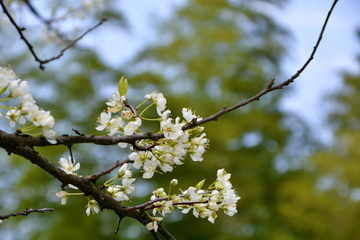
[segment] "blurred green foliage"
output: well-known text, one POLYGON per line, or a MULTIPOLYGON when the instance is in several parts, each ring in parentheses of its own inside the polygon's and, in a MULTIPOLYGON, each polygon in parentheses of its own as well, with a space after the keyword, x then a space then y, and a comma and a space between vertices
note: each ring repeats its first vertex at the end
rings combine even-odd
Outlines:
MULTIPOLYGON (((286 1, 212 1, 192 0, 176 11, 172 19, 159 25, 159 42, 143 51, 127 66, 115 69, 108 66, 93 52, 75 48, 68 51, 63 58, 48 65, 45 72, 27 65, 33 60, 26 49, 14 57, 6 51, 7 45, 0 46, 0 53, 22 79, 29 81, 30 87, 39 106, 51 111, 56 120, 55 130, 60 134, 74 134, 71 129, 76 129, 85 134, 102 134, 95 131, 95 123, 111 93, 106 97, 101 93, 111 88, 116 91, 119 77, 125 75, 129 81, 128 99, 134 106, 142 101, 145 94, 157 89, 165 95, 173 117, 179 116, 183 107, 192 108, 199 116, 206 117, 218 112, 224 106, 232 106, 262 90, 272 78, 281 74, 280 63, 286 52, 288 33, 264 12, 259 10, 259 6, 269 8, 281 6, 286 1)), ((283 124, 284 120, 295 122, 306 132, 306 128, 297 120, 284 115, 277 107, 282 91, 274 92, 247 106, 221 117, 216 121, 205 124, 205 132, 210 139, 210 147, 205 154, 203 163, 186 160, 185 164, 177 167, 172 173, 157 174, 150 180, 142 180, 139 172, 134 170, 138 191, 126 205, 138 205, 148 200, 152 191, 158 187, 167 188, 172 178, 179 179, 179 188, 184 190, 205 178, 205 186, 215 181, 217 169, 223 168, 232 174, 231 181, 242 198, 238 203, 238 212, 233 218, 220 213, 213 226, 205 219, 197 219, 190 213, 184 215, 175 211, 162 223, 178 239, 252 239, 357 239, 358 202, 353 200, 360 196, 356 141, 358 137, 359 115, 355 101, 359 87, 359 76, 345 74, 347 87, 335 98, 344 104, 340 109, 349 109, 346 113, 334 116, 332 122, 337 123, 339 140, 332 151, 321 151, 302 163, 303 167, 282 172, 273 167, 278 158, 289 159, 294 153, 283 150, 292 142, 296 140, 299 153, 312 139, 295 137, 283 124)), ((37 167, 15 156, 7 157, 2 151, 0 162, 0 213, 20 211, 26 208, 53 207, 56 212, 13 218, 0 224, 0 235, 20 239, 153 239, 145 228, 134 220, 126 218, 122 221, 118 235, 113 235, 118 221, 116 214, 105 210, 98 215, 87 217, 85 211, 86 197, 71 197, 66 206, 61 206, 55 194, 60 188, 60 183, 37 167)), ((80 174, 86 175, 106 169, 116 161, 124 159, 129 152, 116 146, 94 146, 84 144, 73 146, 75 159, 81 163, 80 174)), ((35 148, 54 164, 62 157, 69 154, 66 146, 35 148)), ((110 12, 122 26, 126 26, 124 18, 110 6, 95 15, 98 19, 110 12)), ((158 131, 158 125, 150 124, 148 130, 158 131)), ((5 34, 5 27, 0 34, 5 34)))

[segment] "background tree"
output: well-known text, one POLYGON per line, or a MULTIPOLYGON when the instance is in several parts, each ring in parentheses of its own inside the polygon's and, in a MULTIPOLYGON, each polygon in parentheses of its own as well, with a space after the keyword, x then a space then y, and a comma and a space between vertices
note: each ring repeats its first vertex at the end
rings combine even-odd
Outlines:
POLYGON ((358 73, 354 74, 343 72, 344 86, 326 99, 327 104, 332 106, 333 111, 329 118, 329 122, 333 127, 335 134, 333 143, 331 147, 320 149, 312 156, 307 160, 303 170, 296 172, 289 172, 287 182, 282 184, 278 192, 279 202, 279 211, 288 224, 287 228, 290 229, 300 237, 297 239, 357 239, 359 235, 359 229, 353 224, 359 220, 359 207, 360 193, 358 172, 359 168, 359 156, 357 144, 357 140, 359 137, 359 113, 357 105, 357 98, 360 88, 359 83, 360 77, 358 73))

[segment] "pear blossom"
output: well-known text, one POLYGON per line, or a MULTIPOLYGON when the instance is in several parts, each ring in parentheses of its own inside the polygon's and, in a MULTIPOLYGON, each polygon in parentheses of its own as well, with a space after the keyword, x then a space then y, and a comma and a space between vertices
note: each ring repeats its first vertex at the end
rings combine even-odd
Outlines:
POLYGON ((141 167, 146 160, 151 160, 154 156, 152 152, 150 151, 138 151, 140 152, 130 154, 129 159, 133 160, 134 161, 133 166, 134 167, 138 169, 141 167))
POLYGON ((43 129, 43 133, 44 137, 48 140, 47 141, 53 144, 55 144, 58 142, 55 139, 55 131, 51 129, 53 128, 44 127, 43 129))
POLYGON ((117 200, 118 201, 124 201, 124 200, 128 201, 129 199, 129 198, 122 190, 122 186, 118 185, 114 186, 110 186, 107 190, 113 198, 117 200))
POLYGON ((186 193, 188 194, 191 201, 199 201, 199 196, 196 192, 196 189, 193 187, 189 187, 186 193))
POLYGON ((10 127, 15 127, 17 122, 23 125, 24 124, 26 123, 26 120, 24 116, 22 116, 20 110, 18 110, 12 109, 14 110, 9 110, 5 115, 8 120, 10 120, 10 124, 9 122, 10 127))
POLYGON ((131 135, 140 127, 142 122, 140 118, 136 118, 135 121, 132 121, 127 124, 124 128, 124 135, 127 136, 131 135))
POLYGON ((155 200, 157 198, 165 197, 167 195, 164 190, 164 188, 159 188, 152 192, 153 194, 150 198, 151 200, 155 200))
POLYGON ((128 121, 131 120, 131 119, 133 116, 131 111, 122 111, 121 113, 121 117, 128 121))
POLYGON ((106 105, 110 106, 109 111, 115 113, 121 110, 122 106, 122 102, 126 100, 126 98, 125 96, 121 96, 120 98, 120 95, 116 93, 114 93, 111 99, 107 102, 106 101, 106 105))
POLYGON ((156 172, 156 167, 158 166, 158 162, 160 161, 157 160, 146 160, 144 164, 144 167, 143 167, 145 171, 144 175, 143 173, 143 178, 147 179, 152 178, 152 175, 153 177, 155 170, 156 172))
POLYGON ((162 222, 160 221, 164 218, 160 217, 156 217, 152 218, 152 221, 147 224, 146 227, 149 230, 155 230, 153 231, 157 232, 158 226, 158 222, 162 222))
POLYGON ((205 151, 205 147, 207 146, 208 140, 207 138, 203 138, 207 135, 204 133, 202 133, 200 137, 194 138, 191 140, 192 148, 191 155, 190 155, 193 161, 201 161, 203 160, 202 155, 205 151))
POLYGON ((73 162, 72 162, 72 160, 71 156, 68 156, 68 158, 60 158, 60 160, 59 162, 61 166, 61 169, 67 173, 68 174, 70 174, 75 175, 74 171, 77 171, 80 167, 80 163, 77 163, 74 167, 73 163, 74 162, 75 164, 75 158, 73 162))
POLYGON ((97 200, 89 200, 87 206, 86 205, 87 210, 86 208, 86 213, 89 217, 91 211, 93 214, 97 214, 99 211, 99 206, 97 202, 95 201, 97 200))
POLYGON ((193 118, 198 118, 192 113, 191 109, 189 109, 183 108, 182 111, 183 116, 187 122, 191 122, 193 118))
POLYGON ((121 166, 121 167, 118 171, 118 177, 121 178, 127 178, 131 176, 131 172, 128 169, 127 163, 126 163, 121 166))
POLYGON ((111 116, 111 112, 105 113, 107 112, 102 112, 100 115, 99 120, 98 118, 98 123, 100 124, 97 128, 96 126, 96 130, 101 131, 103 130, 110 125, 111 116))
POLYGON ((124 122, 122 118, 120 117, 115 118, 111 119, 108 126, 109 130, 108 136, 112 136, 117 133, 121 133, 123 129, 122 128, 124 124, 124 122))
POLYGON ((58 191, 56 194, 57 198, 58 196, 60 201, 61 201, 61 205, 66 205, 68 197, 69 196, 67 192, 63 191, 58 191))
POLYGON ((170 213, 174 210, 173 203, 172 201, 160 201, 162 202, 157 202, 153 205, 156 206, 153 210, 153 215, 157 214, 155 213, 159 211, 164 218, 166 214, 170 213))
POLYGON ((157 108, 157 112, 159 116, 162 116, 162 111, 165 110, 166 106, 166 102, 167 102, 162 93, 156 91, 150 94, 146 94, 145 97, 155 102, 157 108))
POLYGON ((161 128, 164 132, 165 138, 172 140, 176 140, 182 137, 183 133, 184 133, 182 129, 182 125, 181 125, 178 123, 172 123, 172 121, 171 117, 160 123, 161 127, 161 128))
POLYGON ((219 169, 217 172, 217 180, 222 183, 224 183, 228 181, 229 181, 229 180, 231 176, 231 174, 227 173, 226 173, 224 169, 219 169))
POLYGON ((10 81, 14 79, 15 77, 15 73, 11 69, 0 67, 0 89, 9 85, 10 81))

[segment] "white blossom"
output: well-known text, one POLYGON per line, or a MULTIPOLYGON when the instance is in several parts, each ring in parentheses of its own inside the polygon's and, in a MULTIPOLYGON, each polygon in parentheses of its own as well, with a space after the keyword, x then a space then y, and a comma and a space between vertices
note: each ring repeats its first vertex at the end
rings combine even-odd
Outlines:
POLYGON ((127 124, 124 128, 124 135, 127 136, 131 135, 140 127, 142 122, 140 118, 136 118, 135 121, 132 121, 127 124))
POLYGON ((89 200, 87 206, 86 205, 87 210, 86 208, 86 213, 89 217, 90 213, 91 211, 94 215, 96 212, 96 215, 99 211, 99 206, 97 202, 95 201, 97 200, 89 200))
MULTIPOLYGON (((67 174, 71 174, 74 175, 74 171, 78 170, 80 167, 80 163, 78 163, 74 166, 71 160, 71 156, 68 156, 68 158, 61 158, 59 162, 61 166, 61 169, 67 173, 67 174)), ((75 159, 72 160, 74 160, 73 162, 75 163, 75 159)))
POLYGON ((97 129, 95 130, 101 131, 105 129, 106 127, 110 125, 111 116, 111 112, 105 113, 107 112, 102 112, 100 115, 100 116, 98 120, 99 126, 95 128, 97 129))
POLYGON ((67 192, 63 191, 58 191, 56 194, 57 198, 58 196, 60 201, 61 201, 61 205, 66 205, 68 197, 69 196, 67 192))

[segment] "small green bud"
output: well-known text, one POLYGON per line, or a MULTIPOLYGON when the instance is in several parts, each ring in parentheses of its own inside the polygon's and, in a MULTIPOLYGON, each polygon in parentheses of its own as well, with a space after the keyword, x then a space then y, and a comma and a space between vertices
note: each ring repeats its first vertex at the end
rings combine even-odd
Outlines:
POLYGON ((196 184, 195 188, 198 190, 201 189, 204 184, 206 179, 204 179, 201 181, 197 184, 196 184))
POLYGON ((126 96, 128 86, 128 82, 126 78, 123 77, 125 76, 121 77, 121 78, 119 82, 119 87, 118 91, 119 89, 120 99, 123 96, 127 97, 126 96))

